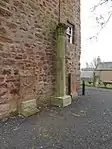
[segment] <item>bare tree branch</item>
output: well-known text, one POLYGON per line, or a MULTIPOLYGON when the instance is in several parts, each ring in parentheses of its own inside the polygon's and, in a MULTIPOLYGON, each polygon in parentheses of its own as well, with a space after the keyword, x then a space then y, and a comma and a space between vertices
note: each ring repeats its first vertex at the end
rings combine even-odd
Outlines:
POLYGON ((94 12, 97 7, 102 5, 109 2, 107 1, 109 0, 100 0, 99 3, 92 8, 92 12, 94 12))
POLYGON ((93 59, 91 62, 92 63, 86 63, 86 68, 93 68, 95 70, 99 64, 100 62, 101 64, 101 58, 99 56, 94 58, 93 59))
MULTIPOLYGON (((99 34, 100 36, 100 34, 102 30, 103 29, 104 29, 110 20, 112 16, 112 10, 111 10, 108 8, 111 8, 112 9, 111 7, 112 7, 111 3, 112 5, 112 0, 100 0, 98 4, 93 7, 91 12, 94 13, 92 12, 96 12, 96 9, 100 8, 99 9, 102 7, 99 8, 99 6, 103 6, 107 6, 107 15, 105 15, 101 10, 101 14, 98 16, 96 16, 95 21, 96 19, 96 24, 98 25, 99 29, 100 30, 96 33, 97 34, 89 38, 91 40, 92 39, 96 39, 97 41, 99 34), (105 19, 106 18, 108 19, 105 19)), ((96 15, 98 14, 94 14, 96 15)))
POLYGON ((97 32, 97 35, 99 35, 104 27, 106 26, 110 19, 112 15, 112 11, 108 17, 108 18, 105 22, 101 22, 104 24, 101 24, 101 28, 98 34, 97 32))
POLYGON ((99 34, 100 36, 100 34, 102 30, 103 29, 104 29, 107 24, 110 20, 112 16, 112 10, 109 15, 107 20, 103 22, 100 23, 101 27, 99 31, 96 35, 97 36, 94 36, 90 37, 90 41, 92 39, 96 39, 97 41, 99 34))

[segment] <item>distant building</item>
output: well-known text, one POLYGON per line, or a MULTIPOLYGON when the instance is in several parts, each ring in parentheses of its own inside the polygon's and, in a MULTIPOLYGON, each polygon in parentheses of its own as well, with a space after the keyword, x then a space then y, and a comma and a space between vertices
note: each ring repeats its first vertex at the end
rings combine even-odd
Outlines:
POLYGON ((81 69, 81 80, 89 81, 93 81, 93 73, 94 69, 92 68, 85 68, 81 69))
POLYGON ((95 77, 96 76, 98 81, 109 84, 112 83, 112 62, 104 62, 100 63, 96 69, 95 73, 95 77))

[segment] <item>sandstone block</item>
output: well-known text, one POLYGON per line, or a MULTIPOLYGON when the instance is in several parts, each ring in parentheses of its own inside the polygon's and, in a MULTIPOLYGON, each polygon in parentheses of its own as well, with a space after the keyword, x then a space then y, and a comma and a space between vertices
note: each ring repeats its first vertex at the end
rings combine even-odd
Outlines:
POLYGON ((0 119, 4 118, 5 117, 9 116, 10 112, 10 105, 8 104, 0 104, 0 119))
POLYGON ((51 104, 55 106, 61 107, 65 107, 71 104, 72 101, 70 96, 66 95, 67 96, 59 97, 55 97, 51 99, 51 104))
POLYGON ((25 101, 21 103, 20 114, 21 114, 26 117, 28 117, 32 115, 37 113, 38 112, 40 111, 37 109, 36 99, 32 99, 34 100, 25 101))

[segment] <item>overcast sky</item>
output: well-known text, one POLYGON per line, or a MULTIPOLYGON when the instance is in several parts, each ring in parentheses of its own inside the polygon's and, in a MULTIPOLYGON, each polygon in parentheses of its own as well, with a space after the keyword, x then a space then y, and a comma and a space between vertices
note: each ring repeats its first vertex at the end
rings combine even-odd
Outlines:
MULTIPOLYGON (((95 35, 95 33, 97 33, 98 28, 96 26, 95 21, 93 16, 91 15, 90 10, 95 3, 96 5, 99 0, 81 0, 81 15, 82 27, 81 31, 82 37, 82 43, 81 47, 82 52, 81 57, 81 67, 85 67, 86 62, 88 62, 90 63, 94 57, 96 57, 100 56, 103 61, 112 61, 112 17, 111 19, 105 28, 103 29, 98 38, 98 41, 92 40, 88 40, 90 36, 95 35)), ((99 11, 105 12, 107 11, 107 7, 105 8, 103 8, 103 11, 100 7, 99 11)))

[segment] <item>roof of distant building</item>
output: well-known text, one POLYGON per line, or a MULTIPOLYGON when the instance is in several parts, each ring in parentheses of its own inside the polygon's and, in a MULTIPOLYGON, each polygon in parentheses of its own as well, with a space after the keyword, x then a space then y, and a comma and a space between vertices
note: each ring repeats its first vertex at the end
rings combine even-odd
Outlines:
POLYGON ((99 64, 96 70, 112 70, 112 62, 103 62, 99 64))
POLYGON ((93 71, 95 69, 93 68, 82 68, 81 71, 93 71))

